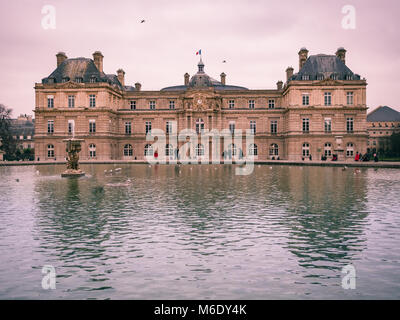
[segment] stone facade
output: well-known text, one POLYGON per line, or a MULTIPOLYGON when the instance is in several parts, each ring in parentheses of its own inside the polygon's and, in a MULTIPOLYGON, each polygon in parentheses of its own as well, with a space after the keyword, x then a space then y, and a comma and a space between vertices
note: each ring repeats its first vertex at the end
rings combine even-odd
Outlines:
POLYGON ((389 137, 394 133, 400 133, 400 113, 392 108, 385 106, 379 106, 367 115, 367 129, 369 138, 367 142, 367 146, 368 150, 374 153, 378 151, 385 151, 389 146, 389 137))
MULTIPOLYGON (((174 133, 186 129, 225 129, 246 130, 255 125, 254 142, 256 146, 256 159, 263 160, 274 158, 293 160, 320 159, 325 153, 329 158, 336 153, 340 160, 353 159, 356 151, 365 153, 367 146, 366 111, 366 80, 351 72, 345 65, 343 48, 337 51, 336 55, 318 55, 308 57, 308 49, 302 48, 299 53, 300 71, 294 75, 293 68, 287 68, 287 82, 278 81, 276 89, 250 90, 244 87, 227 85, 226 74, 221 73, 221 81, 214 80, 204 72, 204 63, 200 60, 197 73, 190 78, 188 74, 184 75, 183 84, 154 91, 142 91, 140 82, 131 87, 124 84, 124 70, 119 69, 116 76, 103 73, 103 55, 98 51, 93 54, 93 59, 82 58, 68 59, 64 53, 57 54, 57 67, 51 75, 35 85, 36 100, 35 117, 35 160, 65 159, 66 155, 64 139, 73 136, 84 140, 79 158, 98 160, 144 159, 146 145, 152 142, 146 141, 146 126, 166 130, 167 122, 172 122, 174 133)), ((224 147, 221 141, 221 148, 215 152, 209 145, 210 152, 222 159, 224 147)), ((237 146, 245 157, 248 153, 244 138, 242 146, 237 146)), ((178 148, 184 143, 179 141, 178 148)), ((175 144, 171 150, 177 150, 175 144)))

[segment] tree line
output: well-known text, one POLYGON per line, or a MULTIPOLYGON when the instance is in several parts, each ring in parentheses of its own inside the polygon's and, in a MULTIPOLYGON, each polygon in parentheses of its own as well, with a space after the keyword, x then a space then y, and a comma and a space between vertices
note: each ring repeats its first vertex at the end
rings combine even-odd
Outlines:
POLYGON ((22 149, 18 146, 18 143, 13 134, 12 121, 11 119, 12 109, 8 108, 4 105, 0 103, 0 149, 4 152, 3 156, 4 160, 12 161, 19 160, 34 160, 34 149, 30 148, 22 149))

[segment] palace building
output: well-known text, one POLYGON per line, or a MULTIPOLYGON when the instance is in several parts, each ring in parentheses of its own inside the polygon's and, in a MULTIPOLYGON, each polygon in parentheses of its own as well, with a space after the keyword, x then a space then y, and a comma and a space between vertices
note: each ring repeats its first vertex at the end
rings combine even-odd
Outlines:
POLYGON ((299 69, 296 74, 291 66, 286 69, 286 82, 278 81, 275 89, 254 90, 228 83, 225 73, 221 73, 219 82, 205 73, 205 66, 200 57, 197 72, 193 75, 185 74, 181 85, 170 86, 157 91, 142 90, 140 82, 131 87, 124 82, 125 72, 120 68, 116 74, 106 74, 103 69, 103 54, 97 50, 92 58, 68 58, 62 51, 56 55, 57 61, 56 69, 39 83, 35 84, 36 101, 35 114, 35 160, 63 160, 66 156, 64 139, 74 136, 84 141, 80 155, 80 159, 107 160, 143 160, 145 155, 156 151, 146 139, 146 134, 157 128, 166 131, 165 155, 172 157, 184 142, 173 145, 168 137, 172 130, 179 133, 184 129, 192 129, 198 134, 212 129, 236 131, 250 129, 255 142, 247 148, 244 139, 242 145, 229 144, 228 151, 222 142, 217 152, 209 146, 200 143, 193 147, 193 155, 202 155, 207 147, 212 152, 219 153, 221 159, 228 154, 253 155, 259 160, 279 159, 296 160, 318 160, 325 155, 329 159, 335 153, 340 160, 353 159, 356 152, 366 153, 368 137, 366 119, 366 80, 351 71, 346 64, 346 50, 340 47, 334 55, 319 54, 308 56, 308 49, 302 48, 299 52, 299 69))

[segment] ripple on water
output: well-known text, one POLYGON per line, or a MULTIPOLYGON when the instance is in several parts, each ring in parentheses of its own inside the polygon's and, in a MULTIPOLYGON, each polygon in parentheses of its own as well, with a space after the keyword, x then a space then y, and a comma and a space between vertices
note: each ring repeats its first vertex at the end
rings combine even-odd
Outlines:
POLYGON ((254 173, 248 176, 235 176, 233 166, 169 166, 121 165, 120 173, 103 173, 115 168, 111 165, 83 165, 88 177, 81 179, 60 179, 61 166, 20 167, 0 167, 0 254, 3 258, 0 267, 0 279, 3 287, 0 298, 158 298, 205 299, 332 298, 400 298, 400 217, 399 213, 400 171, 389 169, 365 169, 355 176, 351 170, 343 171, 338 168, 267 166, 256 166, 254 173), (55 265, 57 272, 57 290, 46 292, 41 291, 41 267, 48 264, 55 265), (341 289, 341 268, 352 263, 357 269, 357 290, 350 292, 341 289))

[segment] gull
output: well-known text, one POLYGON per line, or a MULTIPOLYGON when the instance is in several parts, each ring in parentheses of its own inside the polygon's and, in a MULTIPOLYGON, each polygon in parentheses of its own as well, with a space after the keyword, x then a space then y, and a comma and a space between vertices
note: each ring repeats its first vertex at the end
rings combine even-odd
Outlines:
POLYGON ((222 63, 226 63, 226 60, 223 60, 222 63))
POLYGON ((140 22, 140 23, 144 23, 145 21, 143 18, 140 22))

